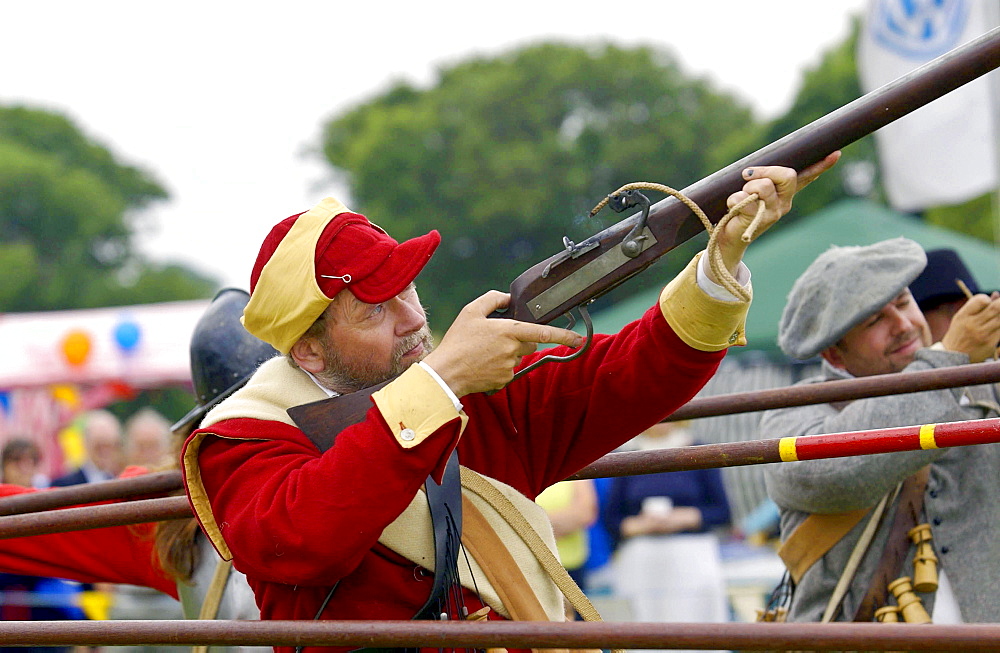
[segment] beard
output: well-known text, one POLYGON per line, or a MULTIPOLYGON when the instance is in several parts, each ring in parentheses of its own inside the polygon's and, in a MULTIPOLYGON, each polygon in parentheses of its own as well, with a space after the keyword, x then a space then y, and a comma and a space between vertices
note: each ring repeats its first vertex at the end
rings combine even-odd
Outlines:
POLYGON ((404 355, 419 344, 423 344, 423 353, 421 359, 433 350, 433 338, 426 323, 421 329, 400 341, 394 349, 388 365, 369 356, 350 359, 342 355, 330 341, 324 338, 321 343, 324 351, 324 371, 313 374, 324 386, 341 393, 353 392, 377 385, 396 377, 416 361, 403 361, 404 355))

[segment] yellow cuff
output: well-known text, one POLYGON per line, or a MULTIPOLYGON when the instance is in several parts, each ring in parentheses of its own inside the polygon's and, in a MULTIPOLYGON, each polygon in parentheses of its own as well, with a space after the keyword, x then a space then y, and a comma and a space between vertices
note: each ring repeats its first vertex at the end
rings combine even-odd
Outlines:
POLYGON ((444 425, 457 417, 461 418, 460 434, 464 429, 469 418, 465 413, 456 411, 454 404, 434 378, 418 365, 411 365, 402 375, 373 394, 372 398, 400 446, 407 449, 416 446, 444 425))
POLYGON ((662 314, 678 336, 692 348, 703 351, 718 351, 734 345, 746 346, 745 324, 750 302, 718 300, 709 296, 697 285, 697 263, 703 252, 695 256, 685 269, 667 285, 661 293, 659 303, 662 314))

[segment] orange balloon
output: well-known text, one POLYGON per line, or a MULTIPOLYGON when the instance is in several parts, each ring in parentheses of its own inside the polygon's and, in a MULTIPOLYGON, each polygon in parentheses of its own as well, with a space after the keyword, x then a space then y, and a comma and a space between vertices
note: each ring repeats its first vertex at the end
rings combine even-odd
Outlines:
POLYGON ((71 330, 64 338, 62 342, 62 352, 67 362, 74 367, 79 367, 85 364, 89 356, 91 349, 91 338, 87 332, 80 330, 71 330))

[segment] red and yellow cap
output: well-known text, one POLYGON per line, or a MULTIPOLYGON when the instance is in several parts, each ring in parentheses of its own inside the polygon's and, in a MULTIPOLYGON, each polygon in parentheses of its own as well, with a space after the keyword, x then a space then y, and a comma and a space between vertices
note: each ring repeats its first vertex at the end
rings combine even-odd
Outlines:
POLYGON ((440 234, 435 230, 400 244, 363 216, 352 212, 334 198, 327 198, 309 211, 289 217, 274 226, 264 241, 251 274, 251 298, 244 310, 242 321, 247 331, 286 354, 327 307, 337 293, 347 288, 360 300, 367 303, 378 303, 394 297, 413 281, 429 260, 440 242, 440 234))

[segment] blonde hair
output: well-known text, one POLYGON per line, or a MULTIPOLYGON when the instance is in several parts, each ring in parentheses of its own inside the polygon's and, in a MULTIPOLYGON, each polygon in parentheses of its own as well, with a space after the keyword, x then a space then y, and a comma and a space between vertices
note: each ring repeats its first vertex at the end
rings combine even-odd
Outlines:
MULTIPOLYGON (((156 523, 154 534, 154 551, 161 568, 169 575, 179 581, 189 583, 200 561, 200 553, 195 541, 200 528, 195 517, 162 521, 156 523)), ((180 450, 187 436, 194 428, 190 427, 186 431, 176 432, 170 464, 165 469, 179 469, 180 450)), ((182 496, 184 492, 183 488, 170 493, 170 496, 182 496)))

